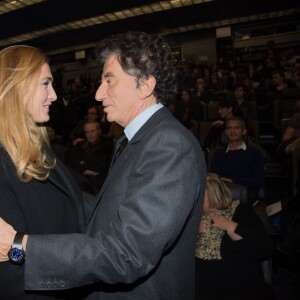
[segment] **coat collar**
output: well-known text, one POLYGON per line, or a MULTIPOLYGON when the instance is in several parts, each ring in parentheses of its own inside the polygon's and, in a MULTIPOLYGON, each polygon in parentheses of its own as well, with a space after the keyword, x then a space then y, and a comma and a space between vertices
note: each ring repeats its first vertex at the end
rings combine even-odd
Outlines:
POLYGON ((163 107, 153 114, 147 122, 142 126, 128 143, 110 171, 97 197, 97 203, 95 207, 94 212, 92 213, 89 221, 91 220, 103 194, 113 178, 118 174, 124 165, 126 161, 130 159, 134 153, 137 144, 142 141, 144 137, 148 134, 150 130, 152 130, 154 126, 162 121, 167 119, 171 117, 172 115, 170 111, 167 108, 163 107))

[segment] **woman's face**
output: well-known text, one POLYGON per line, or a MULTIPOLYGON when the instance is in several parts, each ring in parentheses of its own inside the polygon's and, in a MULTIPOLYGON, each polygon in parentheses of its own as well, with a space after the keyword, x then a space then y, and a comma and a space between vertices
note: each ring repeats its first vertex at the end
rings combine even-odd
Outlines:
POLYGON ((49 65, 46 63, 42 66, 36 89, 34 96, 32 100, 28 100, 25 94, 25 103, 27 103, 27 110, 31 115, 33 119, 36 123, 43 123, 49 121, 50 117, 49 116, 49 109, 52 102, 56 100, 57 96, 54 90, 52 85, 53 79, 50 69, 49 65))

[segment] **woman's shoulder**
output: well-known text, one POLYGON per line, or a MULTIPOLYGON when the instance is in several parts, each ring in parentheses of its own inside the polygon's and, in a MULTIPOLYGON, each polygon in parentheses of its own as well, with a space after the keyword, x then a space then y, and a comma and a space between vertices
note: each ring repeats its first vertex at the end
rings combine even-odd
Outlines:
POLYGON ((0 175, 2 179, 3 175, 5 179, 8 176, 12 176, 14 173, 15 175, 15 168, 13 163, 8 153, 0 143, 0 175))
POLYGON ((4 147, 0 144, 0 159, 3 165, 4 162, 5 164, 11 162, 12 162, 10 157, 8 153, 4 147))

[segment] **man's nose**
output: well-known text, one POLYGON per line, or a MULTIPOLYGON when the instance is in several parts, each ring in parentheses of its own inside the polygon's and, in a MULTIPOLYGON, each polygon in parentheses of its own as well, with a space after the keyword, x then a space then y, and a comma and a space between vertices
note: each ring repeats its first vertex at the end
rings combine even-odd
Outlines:
POLYGON ((96 92, 95 97, 96 101, 103 101, 106 97, 106 88, 104 84, 102 83, 101 83, 96 92))

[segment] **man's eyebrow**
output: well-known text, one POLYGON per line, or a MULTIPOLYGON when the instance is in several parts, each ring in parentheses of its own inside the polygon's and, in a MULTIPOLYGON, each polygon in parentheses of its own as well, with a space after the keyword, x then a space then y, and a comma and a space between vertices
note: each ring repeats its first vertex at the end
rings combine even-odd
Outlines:
POLYGON ((103 77, 103 78, 114 77, 114 76, 112 72, 108 72, 104 74, 103 77))

